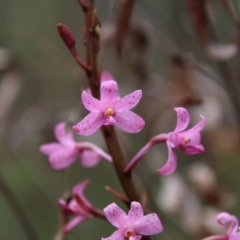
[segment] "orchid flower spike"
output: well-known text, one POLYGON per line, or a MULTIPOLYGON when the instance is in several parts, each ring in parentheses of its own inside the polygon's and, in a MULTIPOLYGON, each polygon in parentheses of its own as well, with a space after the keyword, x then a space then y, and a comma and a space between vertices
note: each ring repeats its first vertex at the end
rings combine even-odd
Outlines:
POLYGON ((119 98, 118 83, 114 80, 109 80, 110 75, 104 72, 102 77, 108 79, 101 82, 100 89, 100 100, 95 98, 90 94, 86 91, 82 91, 82 101, 85 108, 91 111, 84 119, 73 127, 73 128, 78 134, 86 136, 90 135, 94 133, 103 125, 115 125, 122 130, 127 132, 134 133, 141 131, 145 124, 144 120, 141 117, 129 110, 136 106, 140 100, 142 96, 142 91, 140 90, 135 91, 128 95, 122 98, 119 98))
POLYGON ((200 114, 201 120, 201 121, 190 129, 185 131, 184 131, 188 125, 190 121, 190 117, 188 112, 185 108, 181 107, 174 108, 177 113, 177 124, 174 131, 167 134, 167 141, 166 141, 168 149, 168 158, 167 163, 161 168, 157 170, 161 174, 166 175, 170 174, 175 171, 175 170, 177 166, 177 161, 176 156, 172 149, 173 148, 178 148, 182 151, 187 154, 199 154, 204 152, 204 148, 200 141, 201 141, 200 131, 204 128, 205 124, 205 118, 201 115, 200 114))
POLYGON ((216 235, 205 238, 202 240, 240 240, 240 235, 239 224, 237 218, 233 215, 228 214, 230 213, 223 212, 219 214, 218 214, 216 218, 216 221, 221 225, 226 225, 230 222, 230 226, 228 231, 227 234, 221 235, 216 235))
POLYGON ((110 237, 106 238, 102 238, 102 240, 140 240, 142 237, 142 235, 148 236, 153 235, 160 233, 163 229, 162 225, 158 217, 155 213, 149 214, 145 216, 144 215, 142 207, 139 202, 132 202, 130 210, 129 209, 128 215, 120 208, 114 203, 111 204, 104 209, 104 213, 108 221, 114 226, 118 229, 110 237))
POLYGON ((58 203, 62 209, 63 210, 74 218, 68 222, 63 228, 63 232, 66 233, 73 229, 76 225, 80 224, 86 220, 91 218, 95 216, 103 215, 103 213, 101 213, 101 210, 95 209, 85 197, 83 192, 84 192, 85 187, 90 183, 90 180, 86 180, 82 182, 77 184, 73 189, 73 198, 69 200, 59 199, 58 203))
POLYGON ((54 130, 55 136, 58 142, 50 143, 41 145, 40 150, 43 153, 49 156, 49 160, 50 164, 53 169, 58 170, 66 168, 70 166, 74 161, 77 157, 81 157, 81 163, 83 166, 88 168, 97 165, 99 162, 101 157, 109 162, 113 161, 112 160, 111 156, 106 153, 101 149, 95 145, 89 142, 83 142, 79 143, 74 140, 72 132, 66 132, 66 122, 62 122, 57 124, 54 130))

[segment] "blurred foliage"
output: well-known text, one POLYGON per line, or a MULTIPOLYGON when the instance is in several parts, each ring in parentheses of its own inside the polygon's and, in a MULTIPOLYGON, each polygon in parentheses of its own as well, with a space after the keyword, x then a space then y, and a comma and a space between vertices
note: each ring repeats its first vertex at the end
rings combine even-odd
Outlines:
MULTIPOLYGON (((70 170, 70 174, 64 171, 55 171, 49 167, 47 157, 39 153, 39 147, 42 143, 54 141, 53 128, 59 121, 67 121, 70 126, 79 121, 86 113, 80 102, 81 89, 87 87, 85 75, 72 58, 57 34, 56 24, 60 22, 69 26, 76 36, 79 51, 84 59, 84 51, 82 37, 82 27, 83 15, 77 1, 61 0, 45 0, 39 1, 19 0, 2 0, 0 4, 0 58, 7 52, 11 59, 10 67, 0 73, 0 96, 3 81, 9 72, 16 71, 16 84, 20 84, 6 114, 0 131, 1 173, 24 209, 41 239, 52 239, 57 227, 58 213, 57 199, 61 197, 65 188, 70 188, 79 181, 91 179, 91 183, 86 190, 86 195, 96 207, 103 208, 116 199, 104 190, 104 186, 108 185, 121 191, 121 188, 111 167, 103 162, 93 169, 83 169, 77 160, 70 170), (68 177, 68 185, 64 184, 68 177)), ((147 125, 142 133, 134 135, 118 132, 125 155, 128 159, 151 137, 158 133, 170 131, 176 122, 173 107, 178 105, 188 88, 192 91, 189 98, 199 103, 190 106, 193 123, 197 122, 199 113, 203 112, 212 120, 204 133, 203 139, 207 152, 202 156, 186 156, 178 152, 179 173, 186 179, 189 165, 199 160, 209 165, 215 170, 220 188, 235 195, 236 201, 229 209, 221 209, 232 212, 240 218, 239 191, 239 174, 240 168, 239 157, 238 130, 233 106, 224 86, 224 79, 215 60, 208 53, 195 32, 187 11, 186 1, 167 1, 139 0, 136 4, 132 21, 140 32, 144 45, 138 49, 133 39, 129 38, 126 44, 122 59, 118 58, 113 45, 103 41, 99 58, 103 68, 110 70, 119 83, 121 95, 128 93, 137 88, 143 88, 143 98, 136 111, 146 119, 147 125), (186 74, 195 81, 185 83, 177 80, 186 74), (144 70, 147 78, 142 80, 140 72, 144 70), (192 61, 198 63, 192 65, 192 61)), ((147 186, 149 193, 155 200, 161 188, 161 176, 156 176, 155 169, 160 167, 167 157, 165 147, 157 146, 147 154, 137 168, 134 178, 140 192, 143 185, 147 186)), ((209 4, 209 11, 212 18, 212 29, 216 29, 216 35, 219 42, 228 43, 237 36, 237 29, 220 3, 213 0, 209 4)), ((191 236, 183 226, 181 216, 167 213, 162 209, 160 213, 165 232, 151 239, 194 239, 202 237, 205 233, 191 236)), ((0 239, 26 239, 3 195, 0 192, 0 239)), ((93 219, 82 224, 74 229, 66 239, 99 239, 103 236, 109 236, 113 229, 108 223, 97 219, 93 219)), ((97 0, 96 4, 103 34, 111 33, 111 24, 114 20, 116 0, 97 0)), ((101 134, 97 133, 87 138, 105 149, 106 147, 101 134)), ((239 54, 228 62, 234 76, 237 76, 239 54)), ((235 9, 240 17, 240 3, 236 0, 235 9)), ((149 197, 150 209, 159 208, 149 197)), ((188 182, 194 192, 194 185, 188 182)), ((80 141, 85 138, 77 136, 80 141)), ((200 199, 201 205, 206 204, 200 199)))

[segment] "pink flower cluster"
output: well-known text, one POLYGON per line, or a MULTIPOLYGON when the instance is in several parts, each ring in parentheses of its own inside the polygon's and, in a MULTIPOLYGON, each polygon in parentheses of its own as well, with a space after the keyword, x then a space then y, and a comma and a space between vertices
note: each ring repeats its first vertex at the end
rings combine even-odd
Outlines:
MULTIPOLYGON (((102 211, 93 207, 89 201, 84 196, 83 191, 90 181, 86 180, 73 187, 71 199, 60 199, 59 204, 62 210, 74 217, 63 227, 63 232, 66 233, 82 222, 93 217, 99 217, 107 219, 110 223, 118 229, 108 238, 102 238, 102 240, 139 240, 144 236, 154 235, 159 233, 164 229, 158 217, 155 213, 144 215, 143 209, 139 202, 132 202, 128 215, 114 203, 110 204, 102 211)), ((93 134, 103 125, 116 126, 122 130, 131 133, 136 133, 142 130, 145 124, 144 120, 139 116, 130 110, 136 106, 142 97, 142 90, 137 90, 122 98, 119 95, 118 85, 109 72, 103 71, 100 82, 100 100, 93 97, 90 90, 83 91, 81 95, 83 104, 90 113, 81 121, 72 128, 81 135, 86 136, 93 134)), ((168 148, 168 159, 165 165, 157 171, 161 174, 166 175, 174 172, 177 166, 177 160, 173 148, 177 148, 187 154, 197 154, 205 152, 201 140, 200 131, 205 127, 205 119, 201 115, 201 121, 189 130, 185 130, 191 120, 188 112, 185 108, 179 107, 174 109, 177 113, 177 123, 173 132, 158 135, 154 137, 138 152, 125 169, 125 172, 131 171, 132 169, 145 153, 154 145, 158 143, 166 143, 168 148)), ((58 142, 44 144, 40 147, 40 151, 48 156, 50 164, 55 170, 67 168, 74 162, 76 158, 80 157, 81 163, 84 167, 94 167, 102 158, 111 163, 113 158, 97 146, 89 142, 77 142, 74 140, 73 133, 66 130, 66 123, 63 122, 56 125, 54 132, 58 142)), ((226 223, 230 221, 234 225, 228 233, 229 238, 208 238, 207 240, 235 240, 240 239, 232 236, 239 236, 235 229, 236 222, 232 216, 226 215, 221 215, 226 223)))

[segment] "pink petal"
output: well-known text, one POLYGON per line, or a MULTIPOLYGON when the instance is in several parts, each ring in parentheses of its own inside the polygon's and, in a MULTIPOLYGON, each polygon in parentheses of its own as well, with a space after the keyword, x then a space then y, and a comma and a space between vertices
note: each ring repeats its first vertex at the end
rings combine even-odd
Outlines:
POLYGON ((229 237, 229 240, 239 240, 240 238, 240 232, 239 232, 235 234, 231 234, 229 237))
POLYGON ((62 148, 62 145, 57 143, 48 143, 50 144, 45 144, 41 145, 40 150, 43 154, 49 155, 58 150, 62 148))
POLYGON ((127 219, 127 216, 125 212, 114 203, 113 203, 109 205, 103 210, 106 217, 109 222, 114 226, 118 228, 119 228, 124 224, 127 219))
POLYGON ((191 136, 195 135, 195 134, 200 132, 205 126, 206 122, 205 118, 201 115, 200 114, 201 119, 199 123, 194 126, 190 129, 181 133, 182 134, 186 135, 187 136, 191 136))
POLYGON ((67 213, 71 215, 76 215, 76 212, 69 208, 68 204, 65 200, 61 199, 59 199, 58 202, 59 206, 60 204, 61 209, 62 209, 67 213))
POLYGON ((129 238, 129 240, 139 240, 143 237, 140 235, 136 235, 134 236, 129 238))
POLYGON ((227 235, 216 235, 212 236, 202 239, 203 240, 230 240, 227 235))
POLYGON ((127 110, 128 111, 118 112, 116 113, 115 118, 116 122, 116 126, 120 128, 121 130, 132 133, 136 133, 140 131, 141 131, 145 124, 145 121, 138 115, 132 112, 127 110))
POLYGON ((81 163, 84 167, 89 168, 90 168, 98 164, 100 160, 100 156, 96 153, 92 151, 88 150, 84 150, 81 155, 81 163))
POLYGON ((72 164, 76 158, 78 154, 75 149, 64 147, 61 148, 61 149, 53 153, 49 156, 49 160, 51 167, 55 169, 55 170, 59 170, 65 168, 66 168, 72 164))
POLYGON ((143 217, 144 214, 143 211, 141 204, 138 202, 132 202, 131 205, 131 207, 128 213, 128 216, 131 220, 133 222, 137 220, 138 220, 143 217))
POLYGON ((200 144, 201 140, 201 136, 199 132, 188 131, 189 130, 179 133, 179 138, 180 142, 183 141, 183 143, 185 138, 186 138, 190 140, 190 142, 185 145, 188 146, 192 146, 200 144))
POLYGON ((102 112, 91 112, 80 122, 74 126, 73 127, 74 130, 79 134, 84 135, 82 136, 87 136, 92 134, 96 132, 101 126, 103 122, 104 118, 103 117, 102 112))
POLYGON ((100 82, 102 83, 102 82, 110 80, 114 80, 114 79, 110 72, 105 70, 106 71, 102 71, 100 82))
POLYGON ((116 81, 110 80, 109 81, 105 81, 101 83, 101 87, 100 91, 101 95, 101 101, 106 103, 113 102, 117 100, 119 96, 118 89, 118 85, 116 81))
POLYGON ((138 90, 118 100, 114 103, 113 104, 113 108, 117 111, 126 110, 131 109, 137 105, 140 100, 142 96, 142 91, 140 90, 138 90))
POLYGON ((205 150, 203 145, 199 144, 200 145, 196 145, 192 146, 190 145, 188 146, 187 144, 187 146, 183 148, 183 147, 180 148, 183 152, 187 154, 192 154, 190 155, 195 154, 199 154, 204 153, 205 150))
POLYGON ((163 175, 168 175, 172 173, 176 170, 177 165, 177 161, 176 156, 169 144, 167 144, 168 148, 168 159, 165 165, 161 168, 157 170, 158 172, 159 173, 163 175))
POLYGON ((80 198, 81 200, 85 206, 82 207, 88 206, 86 207, 91 208, 92 206, 86 198, 85 199, 84 192, 85 188, 90 182, 90 180, 86 180, 82 182, 81 182, 76 185, 75 186, 73 189, 73 194, 78 196, 79 200, 80 198))
POLYGON ((176 147, 178 143, 179 133, 175 132, 171 132, 167 134, 167 141, 169 145, 173 148, 174 148, 176 147))
POLYGON ((154 214, 149 214, 143 217, 142 217, 140 221, 136 223, 134 223, 134 229, 137 234, 143 235, 147 235, 147 236, 156 234, 160 233, 163 229, 163 227, 157 215, 158 214, 152 213, 154 214))
POLYGON ((122 229, 119 229, 115 231, 110 237, 106 238, 102 238, 102 240, 121 240, 126 239, 124 237, 124 233, 122 229))
POLYGON ((64 230, 63 228, 64 233, 66 233, 72 230, 76 225, 80 224, 86 220, 88 218, 84 216, 78 216, 74 218, 70 221, 70 222, 65 225, 64 230))
POLYGON ((88 110, 93 112, 97 112, 101 111, 102 105, 102 103, 97 99, 91 96, 91 94, 90 94, 86 91, 82 91, 82 102, 86 109, 88 109, 88 110))
POLYGON ((218 214, 216 218, 217 222, 222 225, 226 225, 226 224, 230 223, 230 227, 228 231, 229 236, 230 235, 237 232, 239 226, 237 218, 233 215, 231 215, 225 212, 221 212, 223 213, 218 214))
POLYGON ((183 131, 188 125, 190 121, 190 117, 188 112, 185 108, 181 107, 176 107, 178 108, 174 108, 177 113, 177 123, 176 127, 174 131, 179 132, 183 131))
POLYGON ((82 143, 78 143, 77 146, 81 149, 85 149, 90 150, 94 152, 100 156, 107 161, 111 163, 112 163, 112 157, 108 154, 105 152, 100 148, 94 144, 93 144, 89 142, 80 142, 82 143))
POLYGON ((66 145, 70 146, 75 144, 75 143, 72 132, 69 131, 68 133, 66 130, 66 124, 65 122, 62 122, 58 123, 55 127, 54 132, 57 140, 61 143, 65 145, 66 145))

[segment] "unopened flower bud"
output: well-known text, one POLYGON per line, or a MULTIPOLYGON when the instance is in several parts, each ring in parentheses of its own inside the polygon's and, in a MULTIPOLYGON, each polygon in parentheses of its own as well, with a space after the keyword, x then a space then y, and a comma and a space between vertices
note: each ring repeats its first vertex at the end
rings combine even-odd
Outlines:
POLYGON ((60 23, 58 25, 57 23, 57 28, 60 36, 66 45, 70 48, 74 46, 75 44, 75 38, 73 34, 70 29, 66 26, 60 23))

